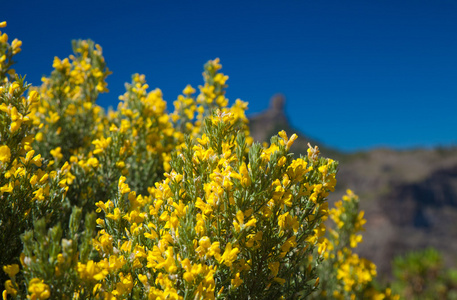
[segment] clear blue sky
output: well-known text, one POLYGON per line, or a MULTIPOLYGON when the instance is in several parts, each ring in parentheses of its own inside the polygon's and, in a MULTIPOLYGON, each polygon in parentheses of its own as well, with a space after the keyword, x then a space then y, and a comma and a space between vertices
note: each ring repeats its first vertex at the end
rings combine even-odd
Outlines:
POLYGON ((100 96, 99 105, 117 107, 117 97, 124 92, 124 84, 136 72, 145 74, 150 86, 161 88, 170 106, 188 82, 195 87, 202 83, 202 67, 207 60, 219 57, 223 65, 223 72, 229 76, 227 96, 232 102, 238 98, 249 102, 249 114, 265 110, 273 93, 281 92, 287 96, 286 111, 293 125, 303 132, 327 145, 344 150, 368 149, 379 146, 406 148, 421 146, 457 145, 457 0, 367 1, 334 0, 318 1, 123 1, 29 1, 1 1, 0 20, 6 20, 8 25, 4 30, 12 39, 16 37, 23 41, 23 50, 17 57, 18 63, 15 68, 21 74, 27 74, 28 82, 38 86, 42 75, 51 73, 53 57, 66 58, 71 52, 71 39, 89 38, 102 45, 108 66, 114 72, 107 80, 110 93, 100 96))

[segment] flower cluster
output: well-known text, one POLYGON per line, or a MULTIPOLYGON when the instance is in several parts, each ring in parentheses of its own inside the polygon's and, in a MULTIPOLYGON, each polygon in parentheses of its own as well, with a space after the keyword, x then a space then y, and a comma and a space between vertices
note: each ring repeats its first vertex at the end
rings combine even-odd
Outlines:
POLYGON ((398 299, 398 295, 394 295, 389 287, 380 291, 374 287, 374 280, 376 276, 376 266, 373 262, 361 257, 352 251, 362 240, 362 235, 358 233, 364 230, 363 226, 366 222, 363 211, 359 211, 359 198, 351 190, 347 190, 347 194, 343 196, 342 200, 337 201, 334 208, 330 209, 329 213, 330 219, 335 223, 333 227, 328 228, 326 237, 315 255, 319 256, 323 258, 323 262, 318 269, 318 273, 321 279, 322 289, 317 292, 314 297, 321 299, 398 299))
POLYGON ((37 89, 41 96, 41 105, 36 108, 35 115, 40 125, 36 138, 37 142, 36 148, 42 153, 48 154, 53 149, 53 158, 58 164, 69 160, 70 156, 84 151, 90 144, 92 140, 99 136, 103 129, 102 110, 95 103, 99 93, 107 91, 105 79, 110 73, 106 66, 102 53, 102 48, 91 41, 73 41, 74 55, 64 59, 54 58, 53 66, 54 70, 49 78, 42 77, 43 85, 37 89))
MULTIPOLYGON (((15 70, 11 68, 15 61, 13 60, 13 56, 21 52, 22 41, 15 39, 10 43, 7 42, 9 38, 7 34, 0 31, 0 80, 3 82, 7 82, 9 78, 13 78, 16 74, 15 70)), ((0 21, 0 28, 6 27, 6 21, 0 21)))

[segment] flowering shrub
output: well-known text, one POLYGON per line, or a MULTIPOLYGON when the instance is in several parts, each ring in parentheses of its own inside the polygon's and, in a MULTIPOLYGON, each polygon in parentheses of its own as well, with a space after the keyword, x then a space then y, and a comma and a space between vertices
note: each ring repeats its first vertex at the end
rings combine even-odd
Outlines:
POLYGON ((376 266, 370 261, 364 258, 360 258, 357 254, 352 251, 362 240, 362 235, 359 233, 364 230, 363 226, 366 222, 363 211, 359 211, 359 198, 351 190, 347 190, 347 194, 343 196, 342 200, 337 201, 334 208, 330 209, 329 215, 334 224, 333 228, 327 228, 328 234, 321 245, 325 248, 324 259, 319 269, 319 275, 322 284, 321 288, 314 296, 320 299, 369 299, 373 298, 378 299, 399 299, 398 295, 394 295, 389 287, 380 291, 374 287, 374 280, 376 276, 376 266))
POLYGON ((411 252, 405 255, 399 256, 394 259, 393 266, 393 272, 395 279, 392 286, 393 290, 406 299, 431 299, 435 298, 444 299, 457 299, 457 270, 446 265, 443 261, 442 255, 436 250, 432 248, 428 248, 419 251, 411 252))
POLYGON ((230 108, 225 93, 227 76, 221 73, 218 59, 208 62, 203 69, 204 84, 197 96, 194 88, 188 85, 174 103, 174 112, 168 113, 160 89, 149 91, 144 75, 134 74, 117 109, 106 113, 96 103, 98 93, 107 91, 105 78, 109 75, 99 46, 90 41, 73 42, 74 55, 64 59, 54 58, 52 75, 38 88, 32 88, 26 97, 28 85, 10 69, 13 55, 18 52, 20 41, 11 44, 1 35, 0 138, 0 231, 4 285, 3 298, 58 299, 130 299, 293 299, 309 297, 389 297, 389 291, 379 292, 371 287, 376 267, 370 262, 359 258, 350 251, 362 238, 356 234, 364 223, 356 197, 350 194, 329 213, 337 225, 326 238, 325 222, 329 214, 327 196, 335 189, 337 162, 319 156, 318 147, 309 148, 307 155, 295 159, 289 150, 297 135, 288 136, 283 130, 266 145, 251 142, 245 114, 247 104, 238 99, 230 108))
MULTIPOLYGON (((14 64, 13 56, 19 52, 21 43, 16 39, 9 45, 7 35, 0 32, 0 142, 0 235, 0 263, 4 265, 16 261, 22 248, 20 236, 24 231, 31 228, 33 219, 45 218, 49 223, 58 218, 59 211, 62 209, 65 196, 67 190, 66 179, 69 174, 69 165, 65 164, 59 169, 49 168, 47 162, 43 162, 41 155, 31 147, 34 140, 33 128, 37 126, 32 112, 39 102, 39 95, 36 91, 24 96, 28 86, 10 67, 14 64)), ((1 276, 2 282, 6 280, 4 272, 1 276)), ((6 22, 1 22, 0 27, 4 27, 6 22)), ((11 271, 7 274, 13 274, 17 271, 11 271)), ((15 266, 9 270, 16 270, 15 266)))

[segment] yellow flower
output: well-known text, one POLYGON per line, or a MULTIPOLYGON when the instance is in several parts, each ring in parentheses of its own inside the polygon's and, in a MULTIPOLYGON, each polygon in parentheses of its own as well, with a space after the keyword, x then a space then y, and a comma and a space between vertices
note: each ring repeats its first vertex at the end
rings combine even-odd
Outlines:
POLYGON ((28 103, 31 104, 38 102, 38 101, 40 97, 39 93, 36 91, 34 90, 30 92, 27 98, 28 103))
POLYGON ((41 158, 41 154, 36 155, 35 157, 33 157, 32 161, 37 167, 41 167, 42 163, 41 158))
POLYGON ((220 258, 219 263, 223 263, 227 266, 231 267, 233 263, 237 258, 238 252, 239 254, 239 249, 237 248, 233 248, 232 250, 232 246, 230 242, 226 245, 226 248, 223 254, 220 258))
POLYGON ((63 156, 61 152, 61 147, 56 147, 56 148, 50 151, 50 154, 57 160, 59 160, 63 158, 63 156))
POLYGON ((19 89, 19 84, 17 82, 13 82, 9 87, 9 91, 8 91, 10 95, 13 95, 16 90, 19 89))
POLYGON ((250 248, 253 247, 256 249, 260 248, 261 244, 260 242, 261 242, 263 236, 263 232, 262 231, 258 231, 258 232, 254 234, 250 234, 247 236, 248 240, 246 242, 246 246, 250 248))
POLYGON ((2 33, 4 34, 0 35, 0 43, 6 43, 8 40, 8 35, 6 33, 2 33))
POLYGON ((60 117, 57 112, 50 112, 49 115, 50 116, 45 118, 45 119, 48 123, 52 124, 57 122, 60 118, 60 117))
POLYGON ((99 139, 92 141, 92 145, 93 143, 96 147, 96 148, 93 152, 95 155, 103 152, 110 144, 113 138, 109 137, 106 139, 103 138, 99 139))
POLYGON ((211 247, 211 242, 209 238, 210 237, 205 236, 201 238, 198 243, 200 246, 206 250, 207 249, 210 247, 211 247))
POLYGON ((11 182, 8 182, 10 183, 3 185, 5 186, 0 187, 0 193, 7 192, 7 193, 11 193, 13 190, 13 186, 11 182))
POLYGON ((79 274, 82 279, 94 280, 99 281, 104 279, 107 274, 108 276, 108 272, 104 267, 105 262, 103 261, 96 263, 92 260, 88 260, 87 264, 83 264, 79 262, 78 261, 77 270, 79 274))
POLYGON ((362 235, 358 235, 352 234, 350 236, 350 247, 353 248, 357 247, 357 244, 361 242, 362 242, 363 238, 362 239, 362 235))
POLYGON ((16 296, 17 294, 17 290, 15 289, 11 280, 7 280, 6 282, 5 280, 5 289, 2 294, 3 298, 3 299, 7 299, 7 294, 9 294, 13 296, 16 296))
POLYGON ((244 222, 245 216, 248 217, 252 214, 252 209, 248 209, 245 213, 239 210, 236 214, 236 217, 237 221, 233 221, 233 224, 237 232, 243 229, 251 227, 255 225, 257 221, 254 217, 250 218, 245 224, 244 222))
POLYGON ((293 236, 286 240, 286 242, 282 245, 281 250, 281 256, 284 257, 290 250, 290 248, 292 248, 296 246, 297 245, 296 240, 296 236, 293 236))
POLYGON ((196 91, 191 85, 187 85, 183 91, 183 94, 186 95, 190 96, 191 95, 195 93, 196 91))
POLYGON ((102 201, 97 202, 95 205, 98 207, 96 211, 98 213, 100 213, 102 209, 105 212, 107 212, 109 209, 114 207, 114 205, 112 201, 109 200, 105 203, 102 201))
POLYGON ((165 268, 165 270, 169 273, 175 273, 177 270, 176 264, 174 258, 173 248, 172 247, 168 247, 165 253, 167 258, 164 261, 162 258, 162 262, 158 264, 157 264, 156 268, 158 269, 161 268, 165 268))
POLYGON ((29 283, 29 287, 28 289, 29 293, 31 293, 30 299, 35 300, 48 299, 51 295, 50 290, 48 285, 44 283, 41 279, 37 278, 33 278, 29 283))
POLYGON ((138 274, 138 278, 143 285, 145 286, 149 286, 148 281, 148 280, 147 276, 142 274, 138 274))
POLYGON ((87 160, 87 165, 93 167, 93 168, 97 168, 99 165, 99 160, 98 162, 97 158, 92 157, 87 160))
POLYGON ((4 146, 0 146, 0 161, 4 163, 6 163, 10 161, 11 153, 9 147, 6 145, 2 145, 4 146))
POLYGON ((313 148, 310 143, 308 143, 308 147, 307 152, 309 160, 314 161, 312 162, 317 161, 319 153, 320 153, 318 146, 316 146, 313 148))
POLYGON ((43 141, 43 134, 42 132, 38 132, 35 137, 36 141, 40 142, 43 141))
POLYGON ((240 272, 236 273, 235 278, 231 280, 231 283, 233 288, 237 288, 239 286, 243 283, 243 281, 240 277, 240 273, 238 273, 240 272))
POLYGON ((17 120, 12 122, 11 121, 10 128, 10 132, 13 133, 17 131, 20 127, 22 123, 22 120, 17 120))
POLYGON ((125 194, 130 192, 130 188, 129 188, 128 184, 125 183, 126 179, 126 177, 122 176, 119 179, 118 187, 121 194, 125 194))
POLYGON ((13 133, 17 131, 20 127, 23 121, 23 118, 21 114, 17 112, 16 106, 11 109, 11 119, 12 121, 10 125, 10 132, 13 133))
POLYGON ((248 187, 251 183, 251 179, 250 178, 248 169, 245 163, 243 162, 239 169, 240 173, 240 179, 241 183, 244 187, 248 187))
POLYGON ((191 283, 194 279, 194 274, 193 276, 192 272, 188 272, 188 271, 183 274, 183 279, 189 283, 191 283))
POLYGON ((3 269, 6 274, 7 273, 10 278, 14 278, 17 273, 19 272, 19 268, 18 264, 11 264, 13 265, 9 265, 3 266, 3 269))
POLYGON ((268 264, 268 268, 269 268, 271 272, 271 276, 274 277, 276 277, 279 271, 279 268, 280 264, 277 260, 276 262, 272 262, 268 264))
POLYGON ((120 209, 116 207, 114 210, 114 214, 110 213, 106 215, 107 218, 117 221, 121 218, 120 211, 120 209))
POLYGON ((286 132, 283 130, 278 133, 278 134, 283 140, 282 139, 281 144, 285 144, 286 145, 286 149, 290 149, 290 148, 294 142, 298 137, 296 134, 293 134, 290 138, 290 140, 287 136, 286 132))
POLYGON ((22 44, 22 41, 18 40, 19 39, 14 39, 11 45, 11 46, 13 50, 13 55, 17 54, 17 53, 21 52, 20 46, 21 48, 22 44))

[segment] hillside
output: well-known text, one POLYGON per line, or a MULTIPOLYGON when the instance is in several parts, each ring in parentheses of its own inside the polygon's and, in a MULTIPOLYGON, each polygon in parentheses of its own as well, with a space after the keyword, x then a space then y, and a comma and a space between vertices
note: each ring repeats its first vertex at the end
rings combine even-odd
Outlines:
POLYGON ((390 263, 394 256, 413 250, 422 249, 429 246, 433 246, 443 253, 447 264, 457 266, 457 181, 457 148, 422 149, 402 150, 381 149, 352 153, 343 153, 308 138, 303 134, 293 129, 284 111, 285 99, 282 95, 276 95, 271 98, 270 108, 259 114, 250 117, 251 134, 256 141, 266 141, 268 137, 283 129, 289 134, 296 132, 299 136, 291 151, 295 153, 306 153, 307 143, 317 144, 324 155, 340 161, 337 190, 330 198, 331 202, 337 200, 348 187, 353 190, 361 197, 361 208, 365 210, 367 222, 363 242, 358 249, 359 254, 372 260, 377 264, 379 273, 387 277, 391 269, 390 263))

